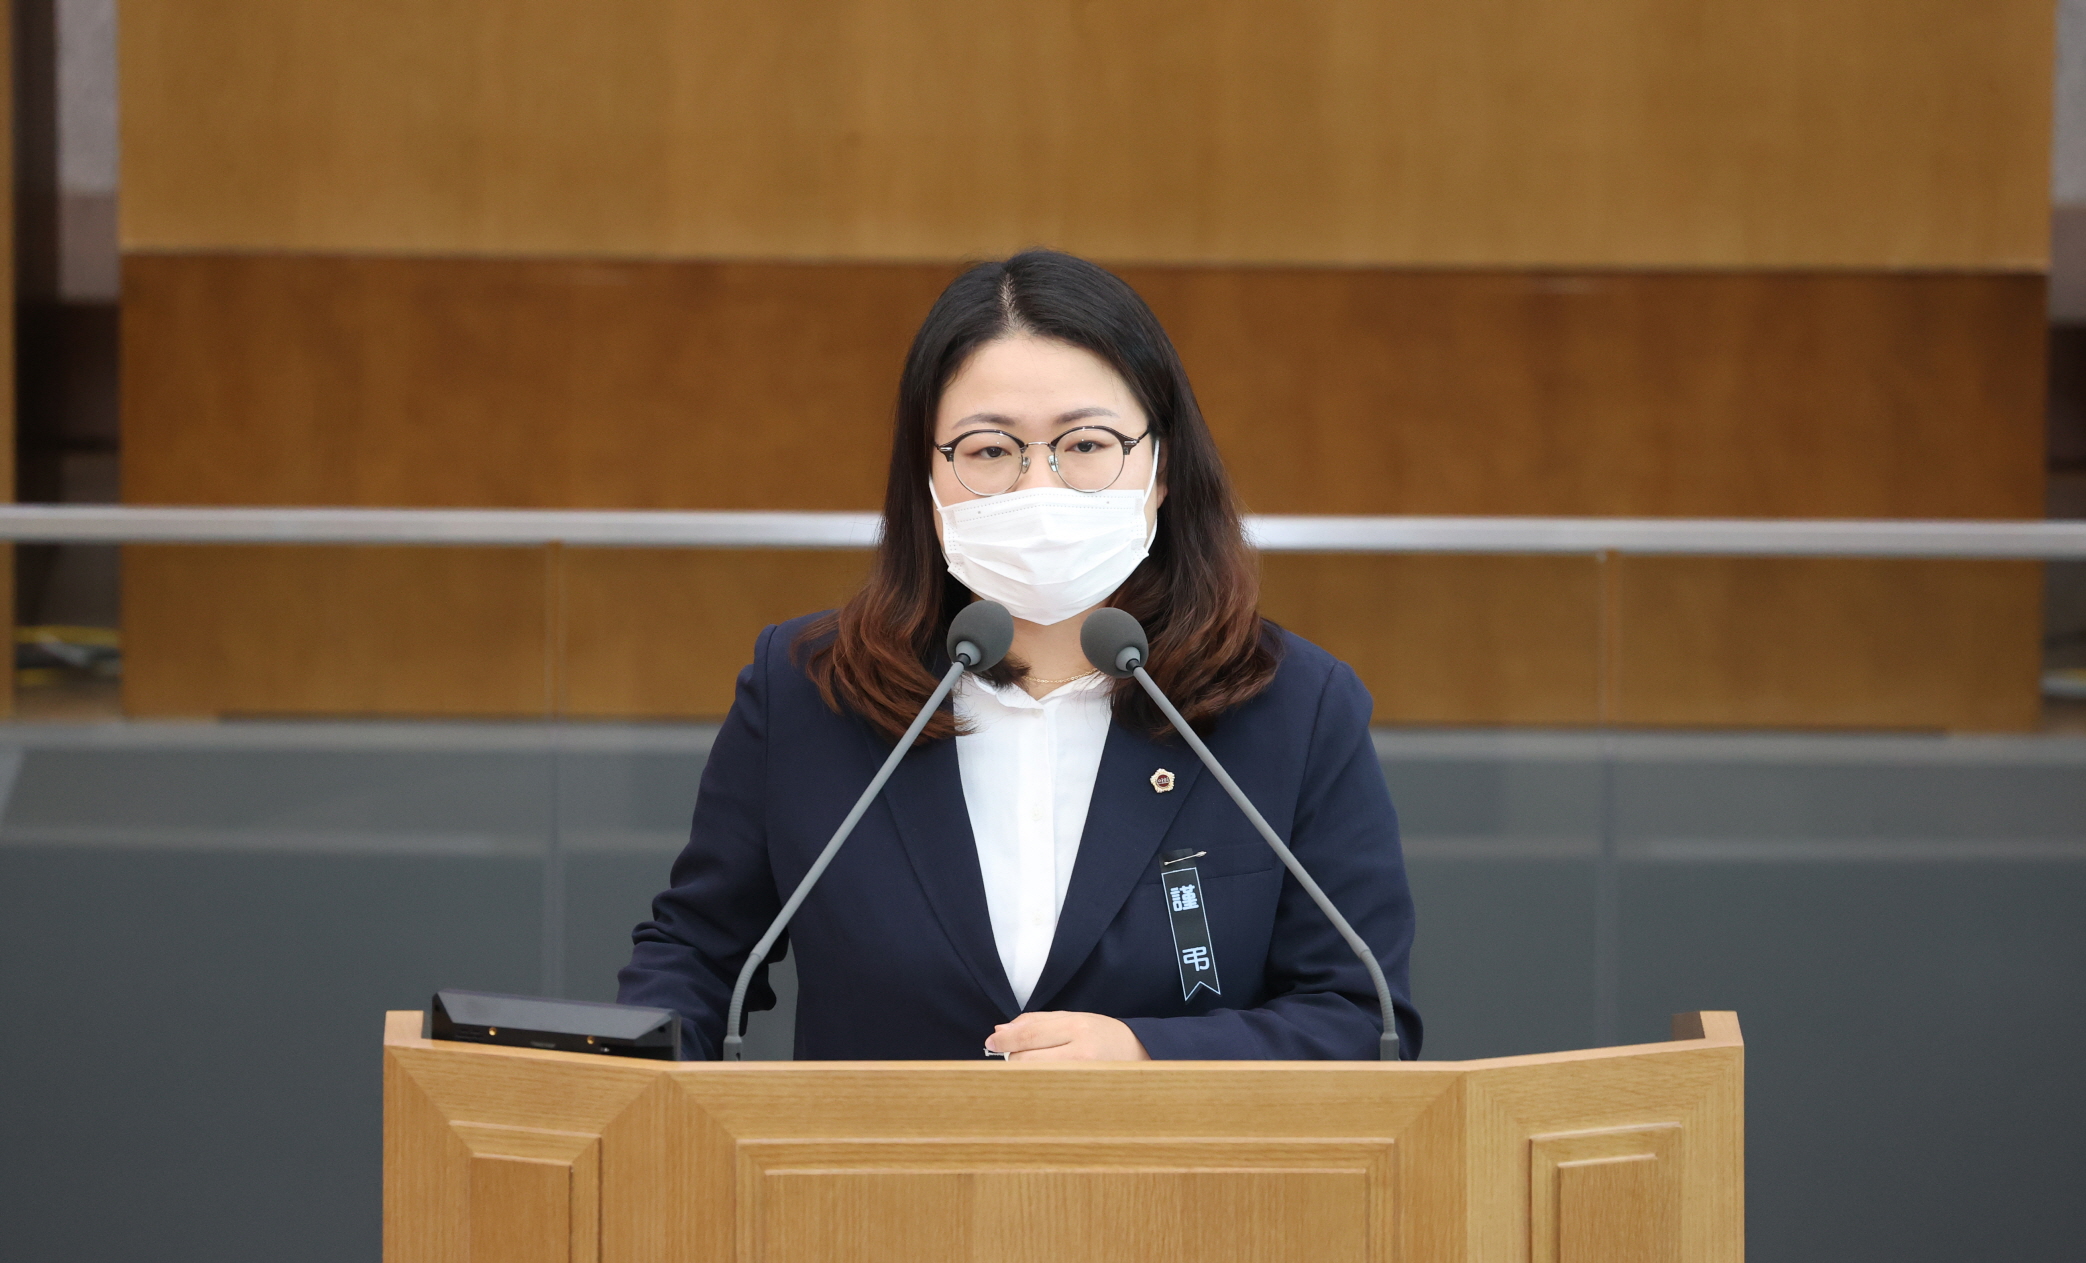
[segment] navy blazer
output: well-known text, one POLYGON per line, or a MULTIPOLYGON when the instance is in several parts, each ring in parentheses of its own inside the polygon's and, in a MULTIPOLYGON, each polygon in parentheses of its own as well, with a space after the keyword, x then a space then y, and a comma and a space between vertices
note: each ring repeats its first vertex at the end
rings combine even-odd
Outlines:
MULTIPOLYGON (((1101 1012, 1125 1020, 1153 1058, 1376 1058, 1381 1012, 1365 969, 1179 737, 1158 741, 1116 722, 1109 730, 1082 839, 1050 952, 1027 1009, 1101 1012), (1222 996, 1200 989, 1185 1003, 1159 871, 1162 851, 1197 849, 1222 996), (1163 767, 1178 778, 1170 793, 1154 790, 1152 775, 1163 767)), ((787 937, 797 956, 796 1056, 801 1059, 977 1059, 992 1028, 1020 1013, 995 944, 953 739, 923 742, 905 757, 794 919, 787 937)), ((748 953, 890 750, 861 718, 829 709, 789 652, 808 617, 763 630, 701 777, 691 836, 619 976, 621 1002, 672 1009, 684 1017, 692 1056, 717 1057, 733 982, 748 953)), ((1280 669, 1266 691, 1223 716, 1207 738, 1212 750, 1378 956, 1396 999, 1402 1055, 1417 1056, 1422 1026, 1408 999, 1408 958, 1415 920, 1392 807, 1369 731, 1371 697, 1349 667, 1285 631, 1280 669)), ((773 1007, 764 967, 749 996, 749 1009, 773 1007)))

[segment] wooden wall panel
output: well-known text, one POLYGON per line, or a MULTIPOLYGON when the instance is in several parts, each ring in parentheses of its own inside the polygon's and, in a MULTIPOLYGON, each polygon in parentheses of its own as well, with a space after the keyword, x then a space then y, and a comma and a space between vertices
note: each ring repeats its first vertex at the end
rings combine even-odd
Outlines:
POLYGON ((1775 559, 1633 558, 1617 562, 1614 713, 1622 724, 1774 728, 1839 727, 2028 731, 2038 723, 2043 569, 2036 563, 1775 559))
MULTIPOLYGON (((1143 268, 1127 271, 1173 330, 1247 502, 1268 512, 2034 516, 2040 507, 2041 281, 2009 275, 1549 274, 1143 268)), ((906 342, 951 267, 145 255, 126 262, 126 498, 135 502, 873 509, 879 501, 891 395, 906 342)), ((2035 579, 2021 568, 1670 562, 1627 570, 1602 625, 1598 567, 1585 559, 1269 557, 1266 610, 1358 665, 1386 722, 1570 724, 1596 722, 2010 728, 2032 721, 2035 579), (1609 676, 1599 676, 1603 626, 1616 637, 1609 676)), ((516 553, 437 553, 420 560, 314 550, 181 550, 179 562, 134 558, 128 567, 129 703, 134 712, 543 713, 542 575, 516 553), (478 655, 464 665, 450 643, 411 644, 414 624, 443 625, 478 655)), ((565 666, 556 704, 575 715, 720 714, 759 625, 840 601, 861 572, 861 555, 571 552, 563 560, 565 666)))
POLYGON ((126 711, 139 716, 298 714, 658 718, 722 715, 730 706, 736 676, 762 626, 839 604, 860 584, 870 556, 864 552, 347 548, 343 547, 133 547, 125 551, 126 711))
MULTIPOLYGON (((1265 559, 1264 612, 1354 665, 1375 696, 1377 723, 1665 726, 2023 730, 2036 724, 2041 585, 2039 568, 2028 564, 1632 558, 1275 556, 1265 559)), ((134 715, 347 714, 665 719, 722 715, 760 627, 844 601, 866 571, 867 553, 566 550, 549 564, 539 550, 134 547, 126 553, 126 709, 134 715), (560 652, 547 659, 548 602, 557 602, 560 652)))
POLYGON ((549 639, 550 581, 541 549, 305 547, 133 546, 124 549, 125 710, 135 716, 271 715, 544 716, 553 701, 549 639))
MULTIPOLYGON (((2052 9, 2047 0, 1584 0, 1330 0, 1313 6, 993 0, 610 0, 579 4, 127 0, 124 15, 125 499, 145 503, 870 509, 879 502, 889 401, 906 340, 959 259, 1044 242, 1120 261, 1175 334, 1249 506, 1268 513, 2040 516, 2042 336, 2052 9)), ((2017 567, 1335 557, 1268 560, 1268 610, 1358 662, 1390 721, 2019 725, 2031 706, 2032 573, 2017 567)), ((821 556, 136 549, 126 563, 127 701, 136 713, 715 713, 755 624, 838 600, 862 559, 821 556)))
POLYGON ((1352 664, 1374 695, 1376 722, 1384 724, 1512 724, 1578 726, 1600 722, 1603 601, 1599 563, 1592 558, 1314 555, 1278 554, 1263 558, 1263 613, 1352 664))
MULTIPOLYGON (((2043 282, 2015 275, 1585 274, 1145 268, 1125 271, 1171 329, 1248 504, 1261 512, 1346 513, 1920 516, 2040 516, 2042 497, 2043 282)), ((953 267, 141 255, 125 261, 124 349, 125 498, 135 502, 738 508, 875 508, 880 502, 892 396, 906 344, 953 267)))
POLYGON ((1577 274, 1154 268, 1125 270, 1174 336, 1247 502, 1261 512, 1702 516, 2040 517, 2043 511, 2044 296, 2041 277, 1981 274, 1659 273, 1577 274))
POLYGON ((123 267, 124 498, 155 503, 536 507, 874 508, 880 504, 896 375, 913 331, 955 268, 915 267, 596 263, 549 261, 131 255, 123 267))
POLYGON ((867 576, 868 552, 781 551, 686 551, 574 548, 563 550, 563 711, 576 716, 663 718, 723 715, 730 707, 738 670, 751 659, 755 638, 764 626, 842 603, 867 576))
POLYGON ((2053 7, 2048 0, 1587 0, 1330 0, 1312 5, 1136 0, 1104 5, 1006 0, 607 0, 519 5, 488 0, 226 0, 125 0, 123 51, 123 239, 127 248, 833 259, 949 259, 1047 241, 1097 257, 1171 262, 1583 266, 2041 267, 2046 259, 2053 7))

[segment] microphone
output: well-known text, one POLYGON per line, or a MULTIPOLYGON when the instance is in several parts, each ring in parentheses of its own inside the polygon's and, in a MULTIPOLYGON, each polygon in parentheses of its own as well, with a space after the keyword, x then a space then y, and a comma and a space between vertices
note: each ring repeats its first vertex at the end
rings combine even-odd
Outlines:
POLYGON ((918 714, 745 961, 735 984, 729 1007, 722 1052, 724 1061, 742 1061, 741 1026, 744 1002, 752 977, 805 899, 963 671, 988 669, 998 663, 1010 649, 1014 632, 1011 614, 1002 604, 979 600, 967 606, 952 619, 945 644, 952 663, 918 714))
POLYGON ((1380 1003, 1383 1027, 1379 1043, 1379 1060, 1397 1061, 1398 1051, 1394 1006, 1385 976, 1372 951, 1262 816, 1144 669, 1149 650, 1147 635, 1138 620, 1125 611, 1109 606, 1090 612, 1081 630, 1082 652, 1096 669, 1115 678, 1134 677, 1204 764, 1367 969, 1380 1003))

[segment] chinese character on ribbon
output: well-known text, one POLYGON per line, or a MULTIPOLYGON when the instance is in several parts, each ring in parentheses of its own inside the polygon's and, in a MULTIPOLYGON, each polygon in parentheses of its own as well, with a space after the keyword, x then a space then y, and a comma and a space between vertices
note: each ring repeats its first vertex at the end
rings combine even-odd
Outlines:
POLYGON ((1196 888, 1190 885, 1169 887, 1169 892, 1172 911, 1178 912, 1196 909, 1199 905, 1196 888))
POLYGON ((1209 948, 1198 946, 1184 950, 1181 954, 1182 962, 1198 971, 1207 971, 1210 967, 1209 948))

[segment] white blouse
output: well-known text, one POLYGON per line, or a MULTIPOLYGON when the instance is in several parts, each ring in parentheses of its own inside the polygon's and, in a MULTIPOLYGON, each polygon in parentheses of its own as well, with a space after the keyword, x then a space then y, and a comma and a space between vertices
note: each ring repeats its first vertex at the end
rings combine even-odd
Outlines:
POLYGON ((1016 1001, 1025 1007, 1044 967, 1075 863, 1111 719, 1108 679, 1097 674, 1077 679, 1036 700, 1017 684, 999 689, 966 672, 954 692, 955 715, 971 731, 956 738, 961 783, 975 839, 994 938, 1016 1001))

